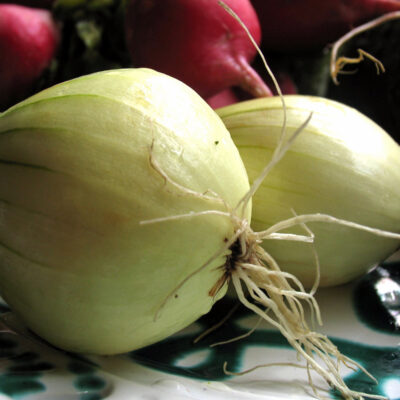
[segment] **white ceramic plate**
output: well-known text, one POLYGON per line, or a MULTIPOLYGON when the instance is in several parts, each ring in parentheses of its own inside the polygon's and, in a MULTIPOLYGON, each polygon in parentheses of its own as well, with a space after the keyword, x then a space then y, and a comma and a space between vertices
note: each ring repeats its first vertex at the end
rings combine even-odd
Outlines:
MULTIPOLYGON (((187 400, 191 399, 202 400, 274 400, 283 399, 304 400, 314 398, 305 370, 289 366, 273 366, 262 368, 241 376, 227 376, 222 369, 226 360, 228 370, 239 372, 259 364, 272 363, 297 363, 296 354, 287 344, 281 335, 266 324, 260 325, 252 335, 234 343, 213 347, 210 344, 246 333, 255 325, 258 319, 242 308, 237 309, 228 322, 196 344, 192 341, 208 327, 212 325, 234 305, 230 299, 217 304, 214 311, 183 331, 162 342, 139 351, 112 357, 93 357, 70 354, 52 348, 26 332, 6 306, 2 306, 2 323, 0 331, 0 399, 63 400, 187 400)), ((384 396, 391 400, 400 400, 400 329, 395 328, 396 302, 400 300, 400 273, 400 262, 394 260, 380 275, 390 272, 378 287, 380 295, 376 292, 376 271, 357 282, 335 288, 320 290, 317 296, 325 324, 317 330, 328 335, 341 351, 367 368, 379 380, 377 385, 359 371, 343 370, 346 383, 353 389, 384 396), (392 309, 383 307, 381 299, 385 300, 392 309)), ((320 395, 330 398, 340 398, 320 379, 314 376, 314 384, 320 389, 320 395)), ((397 302, 397 317, 400 324, 400 307, 397 302)))

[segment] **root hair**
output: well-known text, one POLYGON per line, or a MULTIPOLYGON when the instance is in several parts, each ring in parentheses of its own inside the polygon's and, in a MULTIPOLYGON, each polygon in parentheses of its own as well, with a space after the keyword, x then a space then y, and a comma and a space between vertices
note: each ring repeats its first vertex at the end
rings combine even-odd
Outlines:
POLYGON ((339 83, 337 78, 339 73, 347 73, 343 71, 344 66, 348 64, 356 64, 361 62, 366 58, 371 60, 375 64, 378 74, 385 71, 383 64, 375 57, 362 49, 358 49, 358 57, 353 58, 347 57, 338 57, 339 49, 347 42, 356 36, 362 33, 372 29, 388 21, 400 18, 400 11, 392 11, 365 23, 355 28, 348 32, 335 42, 331 51, 330 70, 331 78, 337 86, 339 83))

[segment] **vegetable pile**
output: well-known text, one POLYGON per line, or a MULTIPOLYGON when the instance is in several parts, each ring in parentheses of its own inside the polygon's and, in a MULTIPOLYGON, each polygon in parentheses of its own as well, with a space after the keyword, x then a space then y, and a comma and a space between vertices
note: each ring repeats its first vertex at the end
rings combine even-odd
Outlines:
MULTIPOLYGON (((264 67, 272 76, 264 81, 252 63, 265 26, 249 1, 229 1, 222 8, 216 0, 103 1, 93 2, 57 0, 46 13, 60 30, 57 54, 44 58, 40 78, 30 76, 29 87, 10 86, 0 116, 0 194, 0 293, 14 311, 32 331, 55 346, 68 351, 105 355, 125 352, 155 343, 187 326, 211 309, 214 303, 224 297, 230 284, 241 303, 278 329, 298 353, 306 368, 319 374, 345 398, 378 397, 350 390, 341 376, 340 367, 364 368, 340 353, 329 338, 314 331, 313 325, 322 321, 314 295, 318 287, 336 285, 353 280, 395 251, 400 243, 400 147, 388 132, 355 109, 322 96, 284 95, 267 62, 264 67), (210 105, 237 103, 214 110, 210 105), (14 105, 13 94, 25 98, 14 105), (111 50, 110 41, 120 44, 111 50), (28 97, 35 86, 39 92, 28 97), (306 317, 308 309, 315 320, 306 317)), ((46 12, 24 6, 13 6, 22 12, 46 12)), ((6 45, 11 48, 10 32, 4 24, 6 45)), ((318 397, 310 374, 309 383, 318 397)), ((285 71, 276 75, 287 78, 285 71)))

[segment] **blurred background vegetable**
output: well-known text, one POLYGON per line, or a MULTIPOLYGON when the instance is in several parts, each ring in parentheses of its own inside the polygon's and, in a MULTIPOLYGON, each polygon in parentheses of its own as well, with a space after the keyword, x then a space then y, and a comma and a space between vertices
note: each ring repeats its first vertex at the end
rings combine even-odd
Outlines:
POLYGON ((333 42, 355 26, 380 15, 393 11, 400 10, 400 1, 396 0, 294 0, 287 1, 274 0, 251 0, 259 17, 261 26, 263 47, 267 49, 283 52, 300 50, 305 51, 323 47, 333 42))
MULTIPOLYGON (((246 35, 234 19, 213 0, 190 1, 180 0, 40 0, 17 0, 16 2, 35 7, 49 8, 60 29, 60 42, 55 60, 47 71, 37 79, 31 91, 35 92, 57 83, 95 71, 140 65, 154 67, 191 82, 197 90, 214 108, 254 97, 257 93, 242 90, 244 76, 253 77, 257 87, 276 93, 263 65, 246 35), (168 24, 167 20, 175 21, 173 30, 168 24), (146 44, 139 43, 142 34, 146 44), (158 17, 163 9, 165 18, 158 17)), ((384 0, 320 1, 310 0, 283 2, 272 0, 230 1, 226 2, 236 11, 260 45, 272 70, 277 77, 283 93, 313 95, 336 99, 358 109, 373 119, 400 142, 400 115, 397 111, 400 106, 400 91, 398 84, 400 34, 400 21, 389 22, 355 38, 341 49, 343 55, 353 56, 360 47, 374 55, 383 62, 387 73, 376 76, 374 66, 368 61, 356 66, 357 73, 340 77, 340 86, 333 85, 329 75, 330 46, 341 35, 358 25, 377 16, 400 8, 400 0, 384 0)), ((9 97, 9 104, 16 102, 9 97)))
MULTIPOLYGON (((226 10, 219 5, 218 0, 168 0, 158 1, 132 0, 128 3, 126 19, 126 38, 133 65, 152 68, 176 77, 190 86, 204 98, 208 98, 232 86, 238 86, 247 91, 254 97, 267 96, 271 95, 271 91, 250 65, 257 52, 243 28, 226 10)), ((256 42, 260 42, 261 34, 258 18, 249 0, 227 0, 226 4, 234 11, 249 30, 256 42)))
POLYGON ((62 40, 57 59, 57 72, 43 88, 63 81, 90 73, 105 70, 131 66, 129 55, 125 46, 124 29, 125 1, 119 0, 98 0, 94 1, 78 0, 57 0, 53 7, 53 16, 62 23, 62 40))
POLYGON ((46 71, 51 67, 51 63, 56 53, 59 40, 59 31, 57 25, 49 11, 11 4, 0 4, 0 111, 23 99, 33 93, 38 82, 46 71))
POLYGON ((11 4, 24 5, 23 6, 39 8, 51 9, 56 0, 6 0, 0 0, 0 4, 4 4, 6 3, 11 4))

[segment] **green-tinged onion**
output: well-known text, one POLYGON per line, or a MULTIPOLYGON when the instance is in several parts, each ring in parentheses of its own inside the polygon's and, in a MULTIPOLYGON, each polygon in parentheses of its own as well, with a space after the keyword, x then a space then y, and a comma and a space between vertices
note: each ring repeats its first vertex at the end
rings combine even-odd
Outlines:
MULTIPOLYGON (((0 117, 0 293, 33 331, 56 346, 72 351, 108 354, 128 351, 162 339, 191 323, 210 309, 215 300, 224 294, 225 287, 214 297, 208 294, 225 270, 215 268, 224 265, 228 251, 221 255, 179 289, 163 308, 162 303, 181 281, 213 256, 233 234, 234 226, 230 219, 220 215, 206 215, 142 225, 141 221, 211 210, 226 210, 227 206, 234 207, 248 189, 248 178, 237 150, 223 124, 213 111, 197 94, 181 82, 150 70, 129 69, 97 73, 60 84, 36 95, 4 112, 0 117)), ((244 216, 249 219, 249 205, 244 216)))
MULTIPOLYGON (((400 232, 400 147, 389 135, 372 121, 354 109, 328 99, 296 95, 284 97, 287 110, 286 139, 290 137, 312 114, 309 122, 289 147, 286 154, 272 169, 253 197, 252 228, 256 231, 261 231, 281 221, 297 215, 324 213, 334 217, 385 230, 400 232)), ((326 286, 344 283, 366 272, 369 268, 389 255, 399 246, 399 240, 386 238, 328 221, 324 222, 308 222, 306 227, 301 225, 285 231, 302 235, 315 235, 314 246, 320 262, 321 284, 326 286)), ((284 115, 281 98, 275 97, 248 101, 223 108, 218 112, 231 134, 245 164, 250 181, 254 182, 273 155, 281 134, 284 115)), ((263 242, 263 246, 278 262, 282 270, 292 273, 310 287, 316 279, 316 263, 311 245, 289 240, 268 240, 263 242)))

